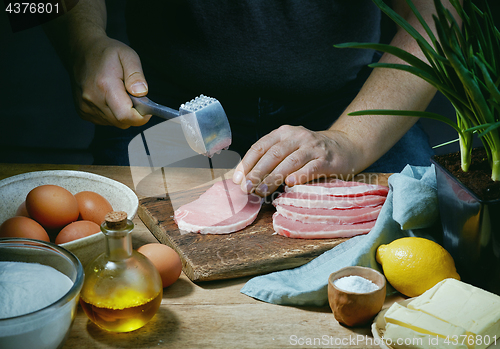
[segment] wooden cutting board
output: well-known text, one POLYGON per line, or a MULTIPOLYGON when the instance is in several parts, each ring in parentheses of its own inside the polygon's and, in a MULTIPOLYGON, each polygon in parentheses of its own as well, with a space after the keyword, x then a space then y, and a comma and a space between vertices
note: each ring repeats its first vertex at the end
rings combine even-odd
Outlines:
MULTIPOLYGON (((205 186, 191 190, 175 193, 161 197, 150 197, 144 198, 139 201, 138 215, 156 238, 160 242, 173 248, 178 252, 182 260, 184 273, 193 281, 204 281, 233 278, 267 273, 275 271, 297 267, 306 263, 322 253, 347 240, 346 238, 330 239, 294 239, 275 234, 272 225, 272 215, 276 209, 270 204, 264 204, 255 221, 249 226, 238 232, 222 235, 205 235, 194 233, 181 233, 173 219, 174 210, 171 202, 190 202, 199 197, 210 186, 205 186)), ((354 179, 382 185, 387 185, 388 174, 361 174, 354 179)))

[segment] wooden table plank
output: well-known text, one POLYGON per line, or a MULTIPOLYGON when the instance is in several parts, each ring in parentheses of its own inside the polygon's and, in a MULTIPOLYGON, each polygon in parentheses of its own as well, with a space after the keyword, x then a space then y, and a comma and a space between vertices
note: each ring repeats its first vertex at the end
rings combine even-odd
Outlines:
MULTIPOLYGON (((372 343, 369 326, 350 328, 339 325, 328 307, 295 307, 281 306, 264 303, 243 295, 239 291, 248 278, 207 282, 199 284, 193 283, 183 275, 180 280, 165 290, 160 311, 145 327, 130 333, 115 334, 103 331, 90 322, 80 309, 72 333, 64 348, 228 348, 288 348, 292 347, 331 348, 380 348, 372 343), (316 344, 306 346, 305 342, 315 340, 316 344)), ((387 300, 384 308, 402 298, 396 297, 387 300)))
MULTIPOLYGON (((81 309, 79 308, 68 339, 62 349, 152 348, 291 348, 362 348, 375 349, 380 347, 366 341, 371 339, 369 327, 349 328, 339 325, 328 307, 314 308, 279 306, 261 302, 239 292, 249 277, 242 278, 194 283, 183 274, 178 281, 164 290, 162 304, 158 313, 145 327, 130 333, 116 334, 103 331, 91 323, 81 309), (334 341, 327 344, 306 344, 306 340, 312 341, 319 338, 334 341), (344 343, 339 345, 335 341, 344 343)), ((115 167, 20 164, 0 164, 0 179, 26 172, 41 170, 63 170, 68 169, 84 171, 99 174, 119 181, 136 190, 130 167, 115 167)), ((156 240, 140 219, 136 216, 133 237, 134 248, 156 240)), ((400 298, 386 300, 386 307, 400 298)), ((144 173, 148 173, 151 169, 144 169, 144 173)), ((139 192, 139 198, 145 197, 139 192)))

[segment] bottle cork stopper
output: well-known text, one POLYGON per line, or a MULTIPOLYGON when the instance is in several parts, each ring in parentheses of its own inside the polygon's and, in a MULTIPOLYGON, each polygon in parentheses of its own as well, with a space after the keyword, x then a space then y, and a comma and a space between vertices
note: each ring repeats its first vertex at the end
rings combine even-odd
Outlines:
POLYGON ((119 229, 123 229, 127 224, 127 213, 123 211, 113 211, 106 214, 105 219, 108 228, 117 230, 119 229))

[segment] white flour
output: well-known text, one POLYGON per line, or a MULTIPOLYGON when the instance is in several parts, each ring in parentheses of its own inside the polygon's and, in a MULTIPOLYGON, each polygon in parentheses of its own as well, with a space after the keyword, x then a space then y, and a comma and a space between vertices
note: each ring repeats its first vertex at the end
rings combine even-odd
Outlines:
POLYGON ((0 319, 7 318, 29 313, 45 307, 56 301, 66 294, 74 283, 64 274, 51 267, 35 263, 11 262, 0 262, 0 319))

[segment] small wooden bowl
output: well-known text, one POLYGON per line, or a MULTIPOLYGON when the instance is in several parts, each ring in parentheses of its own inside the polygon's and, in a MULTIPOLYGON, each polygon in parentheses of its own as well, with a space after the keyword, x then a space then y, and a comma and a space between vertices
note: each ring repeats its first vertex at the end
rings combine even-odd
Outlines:
POLYGON ((386 291, 386 280, 383 274, 371 268, 355 266, 343 268, 331 274, 328 281, 328 294, 329 304, 337 321, 347 326, 354 326, 363 325, 372 320, 381 309, 385 301, 386 291), (345 291, 335 286, 333 281, 348 276, 359 276, 369 280, 376 284, 379 288, 374 291, 366 293, 358 293, 345 291))

